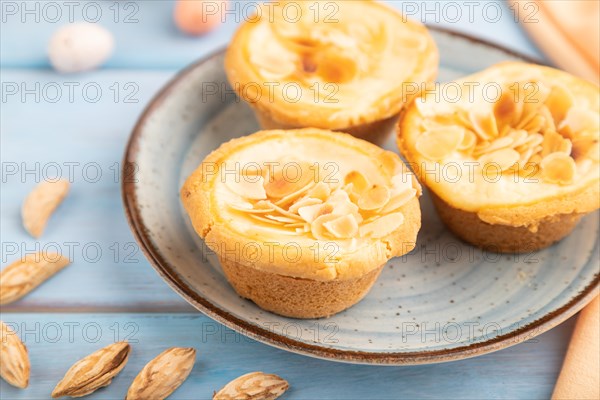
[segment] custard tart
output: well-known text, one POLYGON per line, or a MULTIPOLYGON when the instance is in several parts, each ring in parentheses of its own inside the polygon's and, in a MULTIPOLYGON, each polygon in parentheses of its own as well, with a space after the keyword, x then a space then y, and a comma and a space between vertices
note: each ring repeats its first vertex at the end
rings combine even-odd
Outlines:
POLYGON ((348 308, 365 296, 388 260, 413 250, 420 225, 419 185, 414 176, 396 154, 346 134, 312 128, 296 130, 279 130, 263 131, 226 143, 209 155, 187 180, 181 190, 181 199, 195 230, 220 260, 225 276, 240 296, 250 299, 263 309, 285 316, 300 318, 327 317, 348 308))
POLYGON ((398 134, 398 146, 424 185, 429 189, 441 218, 454 233, 466 241, 489 250, 504 252, 525 252, 544 248, 568 235, 574 228, 582 216, 599 208, 599 87, 556 69, 525 63, 509 62, 496 65, 473 75, 429 90, 408 106, 400 119, 398 134))
POLYGON ((374 1, 282 1, 260 5, 257 14, 242 24, 232 40, 226 54, 225 67, 229 82, 238 95, 252 107, 263 129, 284 129, 312 127, 346 132, 375 143, 381 143, 392 131, 402 106, 436 76, 438 67, 438 52, 435 44, 424 25, 409 20, 391 8, 374 1))

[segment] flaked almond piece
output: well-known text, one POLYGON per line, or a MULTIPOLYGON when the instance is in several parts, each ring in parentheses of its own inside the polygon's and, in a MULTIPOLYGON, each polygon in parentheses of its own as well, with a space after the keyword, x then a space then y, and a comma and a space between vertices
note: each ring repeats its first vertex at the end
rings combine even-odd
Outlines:
POLYGON ((126 400, 140 400, 165 399, 175 391, 188 377, 194 366, 197 351, 193 348, 186 348, 174 347, 166 350, 152 360, 141 370, 132 383, 126 395, 126 400))
POLYGON ((61 179, 55 182, 44 181, 37 185, 29 194, 26 198, 22 206, 22 217, 23 225, 29 234, 35 238, 39 238, 43 232, 51 215, 67 195, 70 185, 67 180, 61 179))
POLYGON ((298 209, 298 213, 301 218, 308 223, 312 223, 316 219, 321 216, 332 212, 334 208, 331 204, 317 204, 315 205, 305 206, 298 209))
POLYGON ((359 195, 369 188, 369 183, 367 178, 361 173, 357 171, 351 171, 345 176, 344 180, 344 184, 347 185, 352 184, 352 189, 355 193, 359 195))
POLYGON ((551 89, 549 94, 545 101, 545 104, 550 111, 553 117, 555 124, 557 124, 564 119, 567 113, 571 108, 575 102, 574 98, 570 91, 564 87, 559 85, 554 85, 551 89))
POLYGON ((497 137, 499 133, 498 128, 494 114, 485 110, 473 110, 468 113, 470 123, 471 123, 474 132, 478 135, 481 140, 485 140, 490 141, 497 137))
POLYGON ((459 150, 463 151, 468 150, 475 146, 477 142, 477 137, 473 131, 465 129, 464 132, 462 141, 458 147, 458 151, 459 150))
POLYGON ((369 211, 378 209, 386 205, 390 199, 390 191, 387 186, 379 185, 373 185, 370 189, 366 190, 363 194, 359 199, 357 204, 360 209, 369 211))
POLYGON ((329 240, 335 236, 331 235, 324 225, 326 223, 335 220, 341 216, 334 214, 323 214, 316 218, 311 224, 311 232, 314 238, 318 240, 329 240))
POLYGON ((264 185, 267 196, 272 199, 281 199, 298 191, 304 188, 311 183, 315 181, 315 172, 312 165, 302 162, 290 162, 283 167, 275 170, 270 178, 264 185))
POLYGON ((588 131, 594 131, 597 135, 600 117, 597 112, 590 110, 573 107, 567 112, 565 117, 558 126, 558 129, 560 133, 567 137, 575 139, 579 136, 581 132, 588 131))
POLYGON ((24 258, 14 262, 0 272, 0 304, 4 305, 16 301, 30 292, 45 281, 68 265, 70 261, 68 258, 56 253, 38 253, 34 254, 27 254, 24 258))
POLYGON ((317 198, 308 197, 304 197, 304 198, 298 200, 288 208, 288 211, 292 213, 298 213, 298 210, 303 207, 308 206, 316 205, 318 204, 322 204, 323 201, 321 199, 317 198))
POLYGON ((333 220, 324 223, 323 226, 335 237, 341 239, 351 238, 355 236, 358 232, 358 224, 356 220, 352 214, 348 214, 350 215, 345 215, 333 220))
POLYGON ((509 169, 516 163, 520 160, 520 153, 510 148, 505 148, 493 152, 487 153, 478 158, 481 168, 485 168, 489 165, 493 165, 498 168, 502 171, 505 171, 509 169))
POLYGON ((268 198, 264 187, 264 178, 261 176, 255 176, 251 177, 247 176, 236 176, 235 178, 231 178, 226 181, 226 186, 235 194, 246 199, 255 200, 263 200, 268 198))
POLYGON ((65 396, 76 397, 80 397, 85 396, 101 388, 109 385, 114 377, 123 369, 127 362, 130 351, 130 345, 125 342, 118 342, 107 346, 85 357, 77 362, 68 370, 63 378, 56 386, 52 392, 52 398, 57 398, 65 396))
POLYGON ((373 238, 380 238, 386 236, 394 231, 404 223, 404 215, 400 212, 395 212, 380 217, 370 222, 363 225, 359 228, 359 232, 361 237, 365 237, 369 236, 373 238))
POLYGON ((483 148, 479 149, 476 148, 474 154, 480 154, 493 152, 501 149, 506 148, 512 145, 514 141, 512 137, 508 136, 504 136, 496 139, 483 148))
POLYGON ((213 400, 238 400, 242 399, 251 400, 274 400, 281 396, 289 387, 288 382, 277 375, 271 374, 266 374, 262 372, 252 372, 239 377, 230 382, 213 395, 213 400))
POLYGON ((13 386, 20 388, 25 388, 28 386, 30 374, 30 363, 27 349, 20 339, 12 329, 0 320, 1 339, 0 346, 0 376, 8 383, 13 386))
POLYGON ((321 200, 322 201, 326 201, 328 197, 329 197, 331 193, 331 189, 329 185, 327 183, 323 182, 319 182, 312 189, 311 188, 307 194, 308 197, 316 198, 321 200))
POLYGON ((507 126, 511 126, 520 119, 523 109, 523 102, 515 101, 515 97, 512 91, 508 89, 503 90, 501 95, 497 102, 494 105, 494 115, 496 120, 497 128, 502 129, 507 126))
POLYGON ((554 131, 547 131, 544 135, 544 140, 542 144, 542 157, 546 157, 546 156, 555 152, 561 152, 570 155, 572 150, 572 142, 558 133, 554 131))
POLYGON ((465 129, 457 127, 446 127, 435 130, 428 131, 419 136, 415 144, 416 149, 420 154, 429 159, 435 161, 440 160, 457 150, 462 142, 465 129))
POLYGON ((315 182, 310 181, 307 185, 300 189, 286 196, 275 202, 276 205, 282 207, 286 206, 292 203, 300 198, 313 187, 315 186, 315 182))
POLYGON ((543 158, 540 164, 542 171, 541 175, 543 180, 550 183, 554 183, 563 185, 570 184, 573 182, 576 171, 576 165, 574 159, 564 153, 557 152, 550 154, 543 158))

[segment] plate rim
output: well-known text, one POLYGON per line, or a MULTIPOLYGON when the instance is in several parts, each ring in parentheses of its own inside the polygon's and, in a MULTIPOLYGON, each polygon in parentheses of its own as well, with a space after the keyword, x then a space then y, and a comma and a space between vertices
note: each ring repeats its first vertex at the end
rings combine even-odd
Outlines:
MULTIPOLYGON (((127 221, 132 232, 142 251, 156 272, 171 288, 196 309, 207 316, 233 330, 260 342, 291 352, 332 361, 361 364, 380 365, 411 365, 430 364, 465 359, 489 353, 509 347, 533 338, 560 324, 578 312, 594 298, 600 285, 600 275, 596 274, 592 282, 562 307, 529 324, 497 337, 465 346, 447 349, 412 352, 373 352, 353 350, 343 350, 304 342, 281 335, 250 323, 217 306, 207 299, 198 295, 183 281, 178 277, 173 268, 162 256, 159 250, 153 245, 148 233, 150 229, 144 224, 139 211, 134 179, 121 179, 121 195, 127 221)), ((128 166, 135 164, 144 125, 146 121, 168 96, 176 85, 197 68, 219 56, 226 50, 222 47, 212 52, 176 73, 149 102, 135 124, 126 146, 122 166, 122 177, 128 176, 128 166)), ((429 30, 456 37, 494 49, 527 62, 545 65, 540 61, 490 41, 446 28, 427 25, 429 30)))

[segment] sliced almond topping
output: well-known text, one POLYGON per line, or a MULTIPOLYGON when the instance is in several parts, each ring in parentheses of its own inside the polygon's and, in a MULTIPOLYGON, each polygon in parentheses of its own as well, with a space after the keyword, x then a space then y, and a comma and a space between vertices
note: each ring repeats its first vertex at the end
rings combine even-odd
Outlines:
POLYGON ((386 186, 378 185, 374 185, 369 189, 365 191, 358 201, 358 207, 363 210, 375 210, 380 208, 386 205, 390 199, 390 189, 386 186))
POLYGON ((285 217, 274 215, 265 215, 266 218, 279 222, 289 224, 298 223, 298 219, 294 218, 285 217))
POLYGON ((264 184, 264 179, 261 175, 261 177, 249 179, 243 176, 236 176, 235 179, 231 179, 226 181, 226 186, 234 193, 239 196, 247 199, 256 200, 260 200, 267 199, 267 195, 263 186, 264 184))
POLYGON ((413 188, 409 188, 411 189, 406 190, 391 198, 387 205, 379 212, 382 214, 386 214, 396 210, 403 206, 416 196, 417 190, 413 188))
POLYGON ((440 160, 452 153, 459 147, 463 140, 464 130, 458 127, 449 127, 436 130, 428 131, 419 136, 415 144, 416 150, 425 157, 431 160, 440 160))
POLYGON ((482 167, 484 167, 488 164, 492 164, 497 166, 501 171, 505 171, 511 168, 514 164, 518 162, 520 158, 520 153, 519 153, 513 149, 508 148, 504 148, 493 152, 487 153, 482 156, 478 159, 482 167))
POLYGON ((551 89, 549 94, 545 101, 545 104, 551 113, 553 117, 555 125, 564 119, 568 111, 572 107, 574 103, 574 99, 572 95, 569 90, 559 85, 554 85, 551 89))
POLYGON ((576 172, 576 165, 574 159, 564 153, 557 152, 550 154, 543 158, 540 164, 542 169, 542 177, 546 182, 566 185, 572 183, 576 172))
POLYGON ((485 111, 473 110, 469 113, 469 120, 472 124, 473 130, 482 140, 491 140, 496 137, 497 137, 499 133, 495 118, 493 113, 485 111))
POLYGON ((279 206, 284 206, 294 202, 304 195, 307 191, 311 189, 315 184, 314 182, 309 182, 306 186, 297 191, 286 196, 274 203, 279 206))
POLYGON ((70 185, 67 180, 61 179, 55 182, 45 181, 38 184, 26 198, 22 206, 22 219, 24 227, 30 235, 36 238, 41 236, 51 215, 60 204, 68 193, 70 185))
POLYGON ((354 192, 358 194, 362 194, 365 190, 369 188, 369 183, 367 179, 364 175, 357 171, 351 171, 345 176, 344 181, 345 185, 352 184, 352 188, 354 192))
POLYGON ((482 153, 488 153, 508 147, 512 145, 513 141, 512 137, 508 136, 504 136, 494 140, 489 145, 485 147, 480 149, 476 149, 474 152, 475 155, 482 153))
POLYGON ((572 148, 572 144, 570 140, 565 138, 557 132, 553 131, 547 131, 544 135, 544 140, 542 146, 542 158, 552 153, 557 152, 561 152, 570 155, 572 148))
POLYGON ((298 210, 303 207, 308 206, 319 204, 322 204, 322 200, 317 198, 307 197, 303 197, 305 198, 300 199, 293 204, 288 208, 288 211, 292 213, 298 213, 298 210))
POLYGON ((463 151, 468 150, 475 146, 477 142, 477 137, 473 131, 465 129, 463 139, 460 145, 459 144, 458 150, 462 150, 463 151))
POLYGON ((323 223, 323 226, 332 234, 337 238, 341 239, 354 237, 358 232, 358 224, 355 218, 351 215, 345 215, 333 220, 323 223))
POLYGON ((269 198, 280 199, 292 194, 306 187, 312 181, 314 182, 315 175, 311 168, 310 164, 306 163, 294 163, 281 168, 274 171, 273 175, 265 185, 266 194, 269 198))
POLYGON ((331 189, 329 185, 327 183, 323 182, 318 182, 307 194, 308 197, 320 199, 320 200, 325 201, 327 200, 331 193, 331 189))
POLYGON ((330 214, 326 214, 320 216, 314 220, 311 224, 311 232, 315 239, 320 240, 328 240, 333 237, 329 233, 329 231, 325 228, 324 224, 339 218, 339 215, 330 214))
POLYGON ((494 105, 494 113, 497 123, 497 127, 501 129, 507 126, 511 126, 515 121, 521 118, 523 107, 523 103, 521 102, 515 101, 514 95, 512 90, 507 89, 502 91, 502 94, 500 98, 494 105))
POLYGON ((509 134, 507 135, 513 139, 512 147, 518 147, 526 143, 526 142, 528 138, 528 132, 524 130, 518 130, 514 129, 516 130, 511 130, 509 134))
POLYGON ((375 238, 380 238, 385 236, 389 234, 394 231, 403 224, 404 220, 404 216, 400 211, 395 213, 391 213, 378 218, 369 223, 365 224, 360 227, 359 232, 361 237, 365 237, 369 236, 375 238))
POLYGON ((306 222, 311 223, 320 216, 331 213, 333 210, 333 206, 330 204, 318 204, 316 205, 306 206, 298 209, 298 213, 306 222))

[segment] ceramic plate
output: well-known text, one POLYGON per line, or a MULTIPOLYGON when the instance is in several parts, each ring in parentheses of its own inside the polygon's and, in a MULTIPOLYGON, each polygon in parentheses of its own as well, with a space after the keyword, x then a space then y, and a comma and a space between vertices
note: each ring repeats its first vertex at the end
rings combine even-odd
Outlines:
MULTIPOLYGON (((298 320, 281 317, 262 310, 249 301, 240 298, 228 284, 215 258, 193 231, 180 203, 178 193, 183 182, 207 154, 229 139, 256 132, 258 126, 249 108, 226 89, 222 51, 186 68, 156 96, 142 116, 132 135, 125 156, 126 177, 135 164, 136 179, 124 182, 123 194, 127 215, 132 229, 151 264, 171 287, 200 311, 229 327, 262 342, 291 351, 338 361, 377 364, 420 364, 461 359, 497 350, 529 339, 557 325, 577 312, 597 293, 599 278, 598 213, 586 217, 569 237, 553 247, 536 253, 513 256, 486 253, 458 241, 440 223, 427 195, 422 198, 423 224, 415 251, 404 257, 391 260, 366 298, 353 307, 328 319, 298 320)), ((441 81, 451 80, 505 60, 524 60, 521 56, 488 43, 439 29, 431 29, 441 53, 441 81)), ((392 137, 386 147, 396 151, 392 137)))

